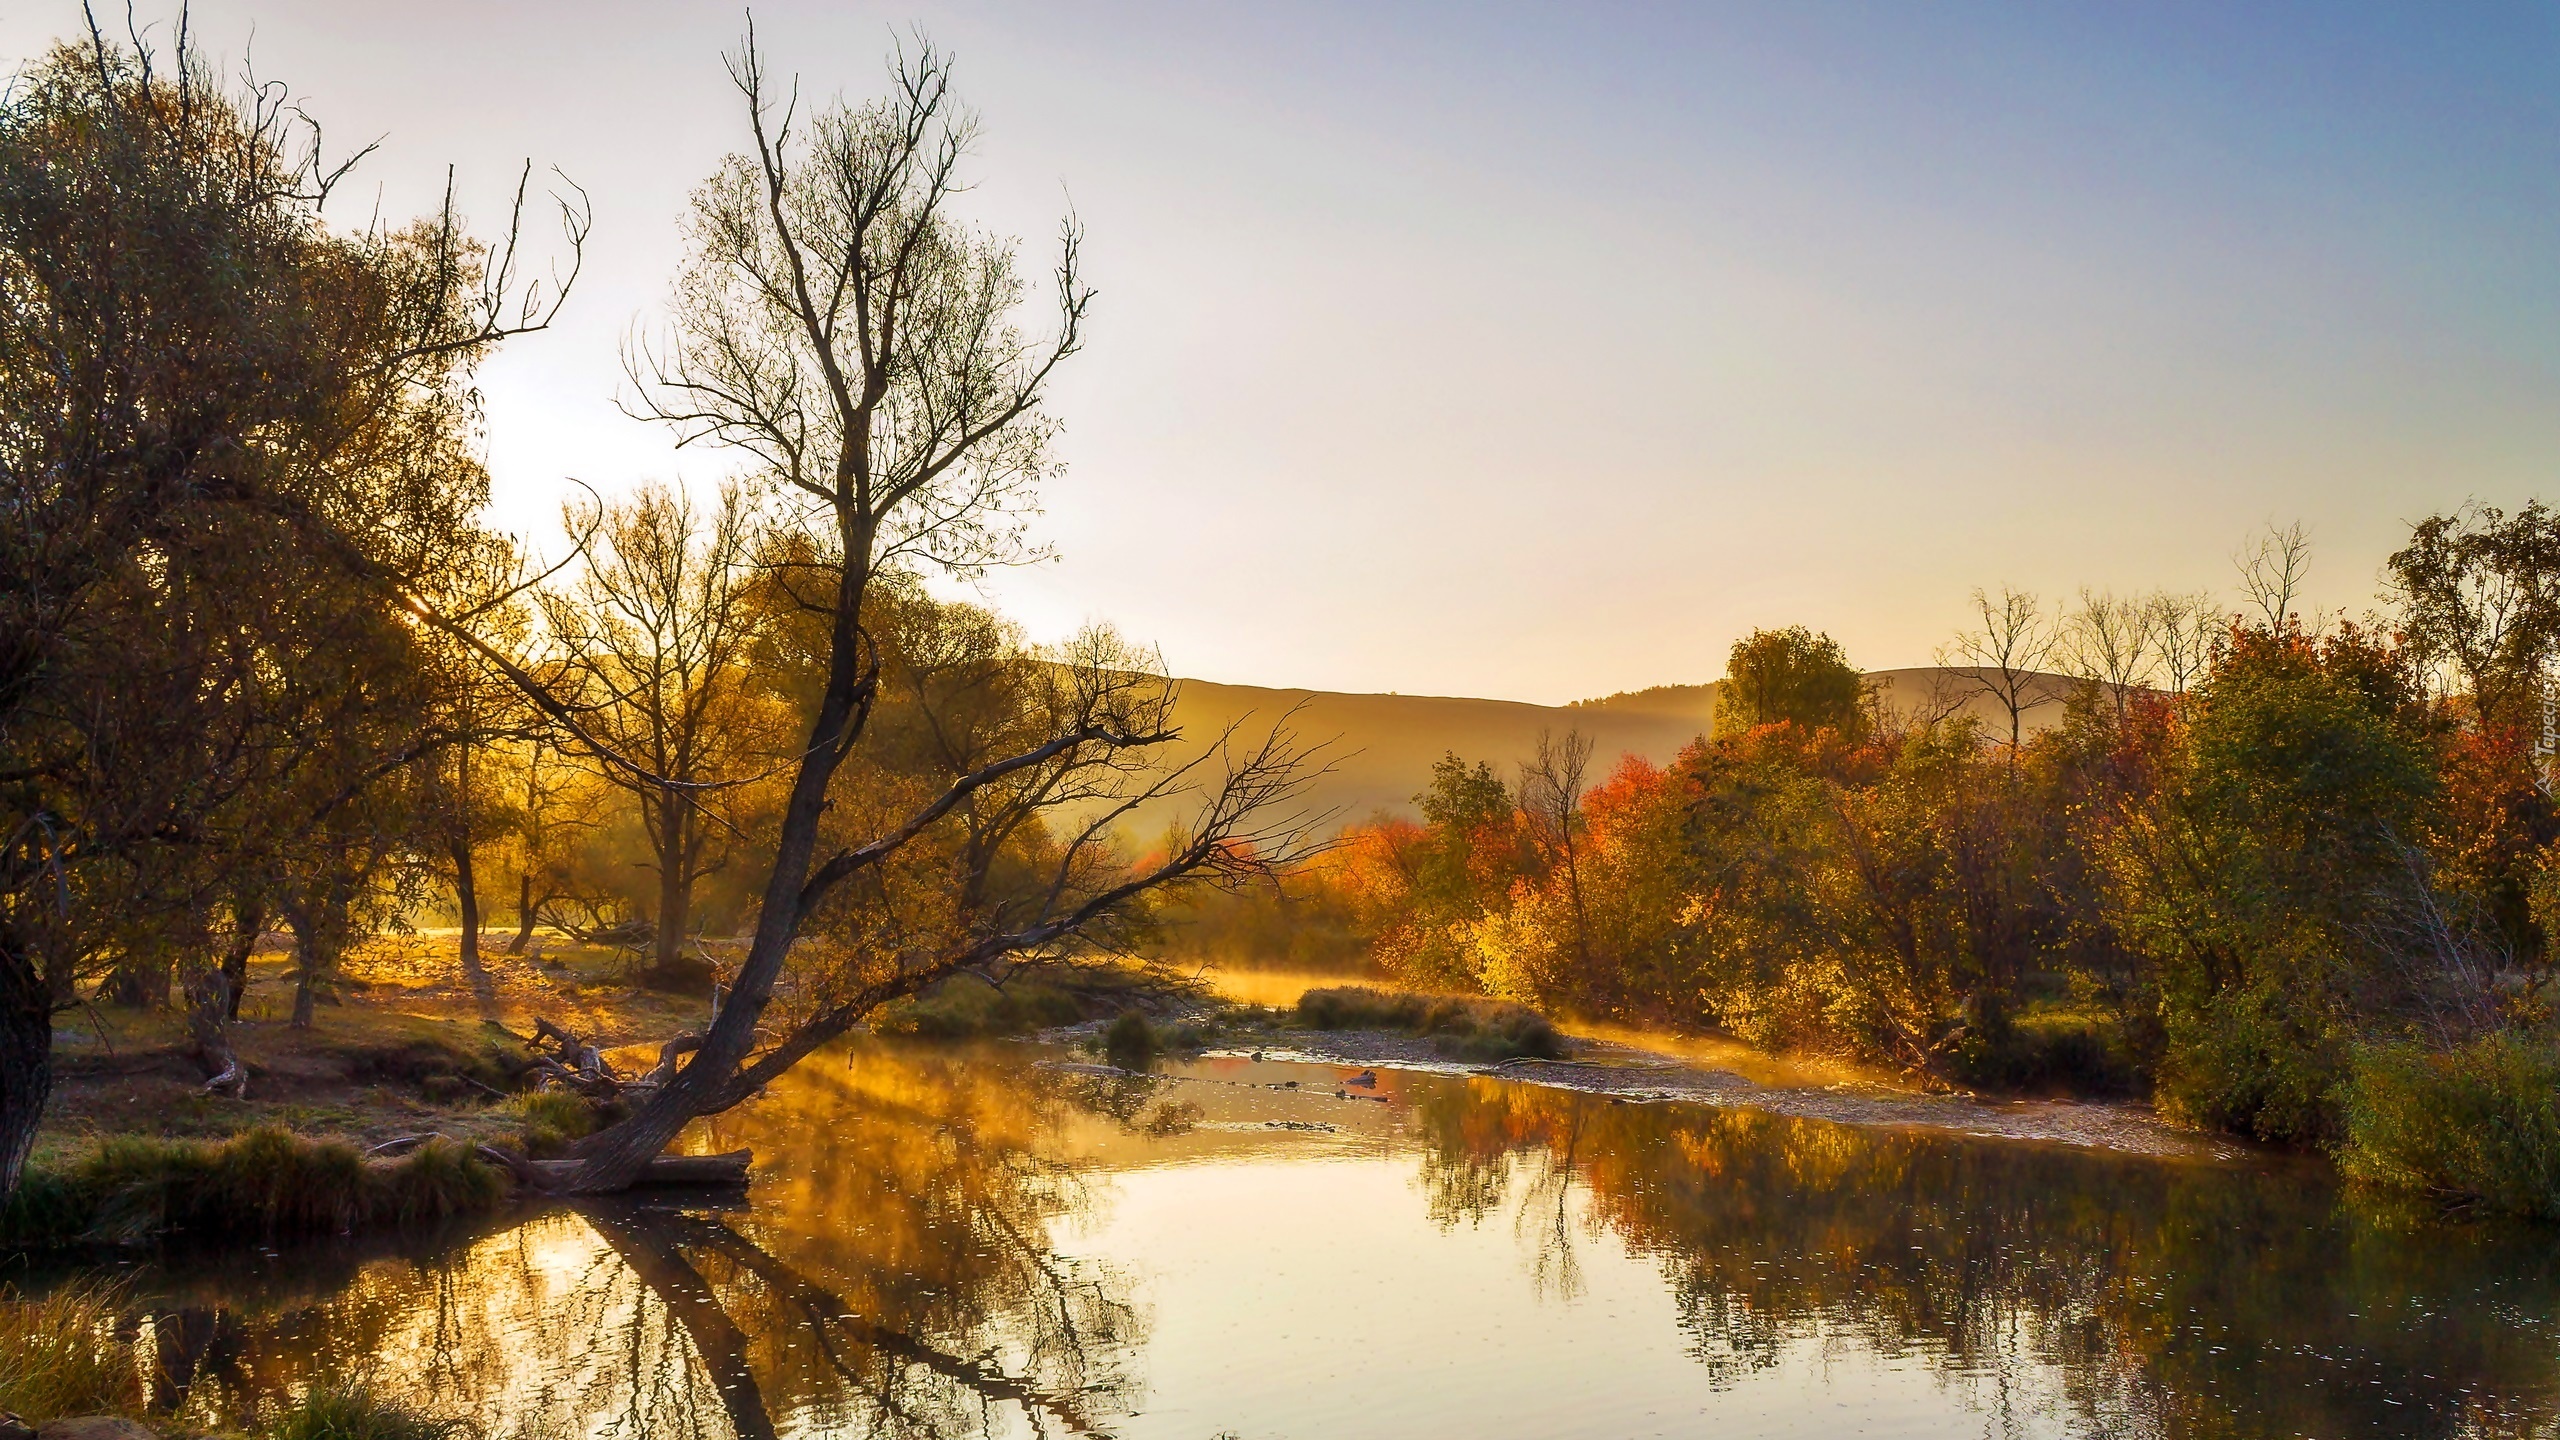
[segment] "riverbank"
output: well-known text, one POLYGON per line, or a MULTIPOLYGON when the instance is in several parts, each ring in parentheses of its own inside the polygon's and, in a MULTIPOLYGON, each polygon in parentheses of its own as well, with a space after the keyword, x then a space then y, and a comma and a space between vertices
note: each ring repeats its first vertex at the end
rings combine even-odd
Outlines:
POLYGON ((525 956, 486 954, 475 971, 461 965, 449 934, 385 938, 350 955, 335 1003, 323 1004, 308 1031, 290 1026, 293 980, 287 953, 273 942, 254 958, 233 1043, 248 1070, 247 1094, 239 1099, 207 1094, 182 1013, 94 1004, 56 1015, 55 1083, 31 1168, 55 1168, 112 1135, 221 1141, 263 1127, 368 1147, 396 1137, 432 1131, 470 1140, 497 1140, 521 1127, 521 1117, 494 1111, 530 1059, 522 1040, 540 1017, 564 1024, 610 1048, 651 1043, 701 1021, 709 1002, 651 992, 628 984, 629 955, 600 947, 540 942, 525 956))
MULTIPOLYGON (((2234 1435, 2540 1431, 2559 1402, 2552 1234, 2478 1218, 2450 1225, 2346 1191, 2326 1169, 2260 1156, 2212 1164, 1895 1125, 1841 1125, 1739 1104, 1621 1101, 1500 1066, 1452 1072, 1230 1055, 1168 1056, 1143 1080, 1066 1045, 853 1038, 718 1122, 713 1143, 755 1149, 756 1181, 737 1195, 531 1205, 444 1225, 213 1253, 172 1246, 90 1269, 120 1279, 156 1426, 253 1435, 262 1409, 367 1367, 390 1394, 487 1434, 893 1433, 936 1436, 1106 1431, 1135 1440, 1195 1440, 1210 1434, 1542 1436, 1712 1429, 1749 1433, 2144 1433, 2147 1417, 2217 1405, 2234 1435)), ((20 1274, 35 1287, 67 1277, 58 1265, 20 1274)))
MULTIPOLYGON (((580 1132, 575 1118, 528 1110, 519 1083, 530 1059, 522 1040, 542 1018, 573 1027, 622 1059, 646 1063, 663 1037, 702 1022, 709 1002, 636 987, 629 952, 544 940, 519 957, 489 946, 475 968, 462 965, 450 934, 380 940, 349 959, 340 995, 306 1031, 290 1027, 292 975, 281 945, 256 956, 234 1043, 250 1074, 244 1099, 207 1095, 180 1014, 85 1005, 58 1020, 56 1089, 31 1168, 38 1184, 97 1172, 111 1141, 168 1142, 156 1153, 128 1145, 121 1162, 102 1166, 129 1187, 137 1169, 217 1170, 219 1146, 278 1131, 325 1151, 316 1169, 341 1174, 347 1155, 425 1133, 521 1153, 542 1153, 580 1132)), ((1560 1032, 1530 1011, 1485 1001, 1413 996, 1319 977, 1276 988, 1259 974, 1247 980, 1261 1004, 1239 1004, 1212 984, 1167 991, 1098 978, 1073 989, 1028 982, 1000 992, 970 983, 881 1017, 880 1031, 928 1040, 1032 1033, 1102 1051, 1102 1017, 1133 1009, 1154 1015, 1135 1065, 1155 1051, 1271 1054, 1460 1074, 1502 1063, 1507 1077, 1639 1103, 1679 1100, 1863 1125, 1921 1126, 1995 1138, 2092 1146, 2148 1154, 2226 1155, 2234 1146, 2164 1124, 2140 1105, 1928 1095, 1838 1062, 1762 1055, 1725 1041, 1583 1026, 1560 1032)), ((411 1187, 387 1178, 372 1193, 323 1206, 332 1225, 373 1214, 437 1213, 457 1186, 439 1180, 422 1200, 393 1199, 411 1187)), ((116 1235, 141 1239, 144 1223, 126 1216, 116 1235)), ((52 1240, 66 1233, 59 1219, 40 1228, 52 1240)))

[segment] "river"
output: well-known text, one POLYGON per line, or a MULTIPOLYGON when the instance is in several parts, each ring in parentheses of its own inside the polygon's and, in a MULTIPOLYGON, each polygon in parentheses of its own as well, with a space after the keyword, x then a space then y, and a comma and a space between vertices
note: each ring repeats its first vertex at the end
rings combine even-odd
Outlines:
POLYGON ((2384 1205, 2340 1190, 2321 1166, 2214 1149, 2177 1154, 1966 1133, 1965 1126, 1849 1122, 1759 1106, 1747 1092, 1659 1100, 1483 1075, 1383 1069, 1227 1055, 1171 1064, 1159 1080, 1109 1076, 1059 1048, 1007 1043, 936 1047, 863 1040, 809 1062, 699 1142, 757 1150, 750 1192, 532 1211, 444 1233, 130 1266, 161 1405, 198 1424, 229 1423, 317 1378, 352 1370, 507 1436, 897 1436, 1350 1437, 2551 1435, 2560 1416, 2560 1232, 2384 1205))

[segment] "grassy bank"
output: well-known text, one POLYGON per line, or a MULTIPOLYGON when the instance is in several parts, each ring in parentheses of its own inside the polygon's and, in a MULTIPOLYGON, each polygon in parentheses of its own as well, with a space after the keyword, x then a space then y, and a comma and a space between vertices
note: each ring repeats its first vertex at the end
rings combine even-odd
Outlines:
POLYGON ((1136 1011, 1162 1014, 1203 1009, 1211 1004, 1206 986, 1183 974, 1162 969, 1096 964, 1019 976, 998 987, 971 975, 954 976, 918 996, 885 1006, 870 1024, 875 1034, 934 1040, 1019 1036, 1136 1011))
POLYGON ((645 1045, 700 1021, 703 1004, 642 990, 621 978, 628 958, 600 948, 551 944, 522 957, 486 952, 477 970, 461 965, 451 937, 408 936, 373 943, 350 958, 337 1003, 324 1005, 308 1030, 286 1024, 293 981, 282 953, 259 956, 233 1042, 250 1073, 246 1099, 210 1095, 177 1010, 84 1006, 59 1018, 55 1034, 55 1087, 23 1187, 0 1213, 0 1250, 212 1237, 250 1241, 425 1221, 492 1208, 507 1197, 507 1172, 468 1155, 472 1142, 543 1157, 596 1128, 600 1115, 570 1094, 520 1092, 530 1058, 517 1038, 546 1016, 612 1041, 645 1045), (454 1137, 391 1160, 366 1160, 365 1152, 386 1139, 425 1133, 454 1137))
POLYGON ((86 1245, 128 1245, 163 1239, 272 1240, 341 1233, 365 1226, 417 1223, 493 1209, 511 1194, 507 1172, 473 1155, 467 1142, 433 1139, 395 1160, 369 1160, 351 1143, 262 1128, 222 1141, 114 1135, 68 1162, 31 1170, 0 1215, 0 1248, 24 1250, 86 1245))
POLYGON ((1482 998, 1426 995, 1360 986, 1342 986, 1307 990, 1300 998, 1294 1015, 1298 1024, 1316 1030, 1391 1030, 1429 1037, 1444 1054, 1466 1060, 1493 1061, 1515 1058, 1556 1058, 1565 1054, 1565 1040, 1547 1018, 1519 1004, 1482 998))

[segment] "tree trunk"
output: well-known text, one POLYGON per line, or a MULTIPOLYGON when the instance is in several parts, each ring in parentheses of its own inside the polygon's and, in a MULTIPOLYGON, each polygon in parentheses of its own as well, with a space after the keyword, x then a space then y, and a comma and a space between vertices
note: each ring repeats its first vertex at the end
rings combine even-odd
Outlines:
POLYGON ((0 932, 0 1202, 15 1194, 51 1089, 51 993, 32 956, 15 943, 15 937, 0 932))
POLYGON ((248 984, 248 965, 263 931, 265 917, 262 907, 253 903, 237 913, 238 928, 230 948, 223 957, 220 968, 226 991, 224 1021, 236 1023, 248 984))
POLYGON ((520 872, 516 910, 517 930, 506 951, 512 955, 523 955, 528 948, 536 923, 531 870, 520 872))
POLYGON ((708 978, 705 967, 685 955, 684 944, 689 926, 690 895, 695 854, 694 829, 689 800, 671 797, 666 806, 666 819, 661 835, 664 844, 659 860, 660 891, 653 956, 645 981, 658 988, 689 988, 708 978))
POLYGON ((318 988, 325 974, 328 960, 322 924, 308 905, 297 905, 287 909, 288 923, 295 940, 297 986, 291 1025, 297 1029, 309 1029, 313 1022, 318 988))
POLYGON ((681 859, 671 859, 662 870, 656 934, 652 968, 661 973, 673 973, 682 963, 684 934, 689 918, 689 888, 681 859))
POLYGON ((187 984, 190 1035, 208 1072, 207 1091, 245 1100, 247 1072, 230 1042, 226 1023, 229 1007, 229 982, 218 968, 192 972, 187 984))
POLYGON ((171 993, 170 967, 165 961, 135 960, 118 966, 111 974, 105 987, 106 998, 120 1007, 139 1009, 161 1009, 167 1007, 171 993))
POLYGON ((467 835, 457 834, 453 839, 451 848, 455 869, 454 885, 461 928, 458 949, 460 961, 466 971, 476 971, 480 966, 479 936, 481 919, 471 845, 467 835))
POLYGON ((751 946, 728 999, 690 1063, 629 1116, 582 1142, 577 1156, 585 1163, 564 1187, 573 1193, 605 1194, 627 1189, 723 1086, 733 1080, 755 1044, 756 1030, 801 921, 801 890, 813 868, 830 779, 868 712, 858 661, 861 643, 856 622, 864 590, 860 579, 848 575, 839 592, 828 687, 785 808, 751 946))

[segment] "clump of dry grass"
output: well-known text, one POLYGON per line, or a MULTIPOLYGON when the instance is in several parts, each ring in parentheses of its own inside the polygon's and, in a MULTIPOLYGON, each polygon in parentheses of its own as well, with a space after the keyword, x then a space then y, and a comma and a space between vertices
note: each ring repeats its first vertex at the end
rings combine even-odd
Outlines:
POLYGON ((471 1433, 465 1421, 435 1419, 405 1404, 385 1398, 363 1383, 341 1383, 312 1388, 298 1403, 271 1411, 263 1417, 260 1433, 264 1440, 448 1440, 471 1433))
POLYGON ((124 1297, 118 1286, 81 1280, 32 1299, 0 1291, 0 1408, 37 1422, 61 1416, 123 1410, 140 1402, 139 1376, 131 1349, 115 1332, 124 1297))
POLYGON ((370 1161, 346 1141, 309 1139, 264 1126, 221 1142, 130 1136, 111 1137, 85 1156, 54 1172, 32 1173, 0 1215, 0 1246, 30 1249, 80 1244, 133 1244, 185 1234, 278 1238, 341 1232, 372 1224, 415 1222, 492 1209, 507 1198, 510 1183, 504 1172, 475 1158, 459 1141, 433 1140, 395 1161, 370 1161))

